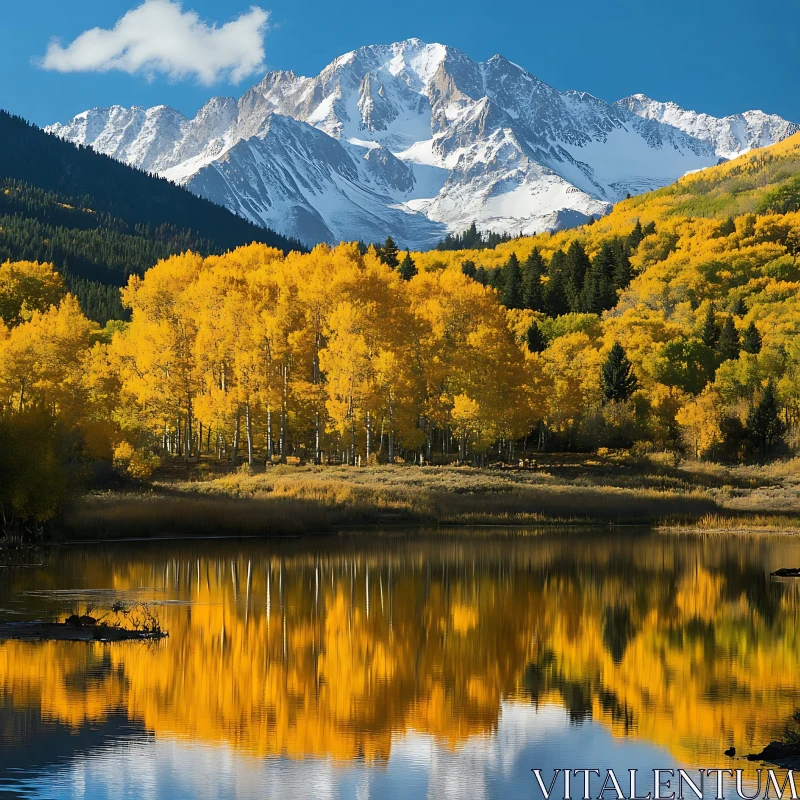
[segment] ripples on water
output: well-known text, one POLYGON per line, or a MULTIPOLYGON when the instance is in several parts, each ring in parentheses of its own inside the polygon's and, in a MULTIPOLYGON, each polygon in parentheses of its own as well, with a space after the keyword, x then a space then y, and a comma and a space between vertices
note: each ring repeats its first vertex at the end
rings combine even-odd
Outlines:
POLYGON ((119 544, 55 549, 39 567, 4 570, 0 578, 1 617, 43 619, 91 608, 100 613, 117 599, 149 602, 170 638, 157 644, 0 643, 0 789, 24 797, 278 798, 541 797, 529 770, 562 767, 632 768, 733 766, 720 753, 732 743, 740 754, 757 751, 781 733, 800 701, 800 581, 771 581, 770 570, 800 564, 800 541, 792 537, 666 536, 645 532, 528 532, 524 534, 473 532, 444 535, 365 535, 271 542, 210 540, 119 544))

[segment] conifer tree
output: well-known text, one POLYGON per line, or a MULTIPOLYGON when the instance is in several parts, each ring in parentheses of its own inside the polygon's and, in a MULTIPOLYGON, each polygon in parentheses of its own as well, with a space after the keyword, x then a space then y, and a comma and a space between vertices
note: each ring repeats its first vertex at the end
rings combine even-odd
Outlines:
POLYGON ((747 430, 750 437, 762 455, 766 455, 768 451, 778 440, 783 432, 783 428, 780 418, 778 401, 774 382, 770 379, 759 400, 751 406, 747 419, 747 430))
POLYGON ((517 309, 522 307, 522 275, 517 255, 513 252, 502 269, 502 302, 508 309, 517 309))
POLYGON ((606 283, 600 269, 596 270, 592 269, 587 276, 587 279, 583 289, 581 303, 578 310, 587 313, 601 315, 607 306, 607 290, 606 283))
POLYGON ((571 310, 580 312, 582 305, 582 293, 587 274, 592 265, 582 245, 577 241, 573 241, 568 248, 564 262, 564 286, 571 310))
POLYGON ((720 333, 720 329, 716 321, 713 304, 709 304, 707 311, 701 330, 701 339, 704 344, 711 348, 715 347, 719 339, 720 333))
POLYGON ((398 273, 403 280, 409 281, 419 273, 413 260, 410 255, 410 252, 407 252, 399 268, 398 273))
POLYGON ((476 266, 473 261, 469 260, 465 260, 462 264, 461 268, 463 274, 470 278, 475 279, 476 274, 477 270, 476 266))
POLYGON ((720 237, 726 237, 736 232, 736 228, 735 223, 732 217, 728 217, 721 225, 717 232, 720 237))
POLYGON ((610 242, 604 242, 594 259, 584 285, 582 301, 582 310, 589 313, 601 314, 604 309, 611 308, 615 304, 616 298, 613 282, 613 276, 616 266, 616 257, 610 242))
POLYGON ((741 347, 739 335, 734 323, 733 315, 728 315, 722 328, 719 338, 717 347, 719 355, 723 361, 738 358, 741 347))
POLYGON ((526 333, 526 342, 528 349, 531 353, 542 353, 547 347, 547 342, 542 334, 536 321, 534 319, 531 324, 526 333))
POLYGON ((522 297, 522 304, 524 308, 536 311, 543 311, 543 287, 541 279, 545 270, 545 264, 538 249, 534 248, 525 262, 523 270, 522 297))
POLYGON ((398 249, 394 241, 391 236, 388 236, 383 246, 378 251, 378 255, 382 262, 394 270, 399 264, 398 249))
POLYGON ((653 220, 643 227, 643 233, 645 237, 656 233, 656 226, 653 220))
POLYGON ((751 322, 742 335, 742 350, 751 354, 756 354, 761 351, 762 341, 760 334, 754 322, 751 322))
POLYGON ((548 316, 555 317, 568 313, 570 308, 564 281, 563 265, 565 260, 565 254, 559 250, 553 254, 548 270, 549 279, 544 289, 544 309, 548 316))
POLYGON ((644 235, 641 223, 638 219, 633 230, 628 236, 628 243, 632 251, 635 250, 644 238, 644 235))
POLYGON ((614 248, 615 262, 612 280, 615 287, 619 289, 624 289, 628 287, 632 279, 632 268, 628 253, 628 250, 623 241, 618 240, 614 248))
POLYGON ((742 317, 747 313, 747 309, 743 297, 738 297, 733 304, 731 308, 731 313, 737 316, 742 317))
POLYGON ((628 400, 636 389, 638 385, 638 381, 633 371, 632 366, 621 345, 615 341, 601 369, 601 387, 606 400, 621 402, 628 400))

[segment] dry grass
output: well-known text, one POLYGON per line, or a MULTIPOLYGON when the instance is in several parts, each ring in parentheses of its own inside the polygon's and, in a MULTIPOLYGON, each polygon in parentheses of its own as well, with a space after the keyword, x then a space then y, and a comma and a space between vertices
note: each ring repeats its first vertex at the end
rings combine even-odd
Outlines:
POLYGON ((188 469, 176 466, 162 472, 147 491, 94 494, 82 501, 67 518, 68 534, 73 537, 179 535, 279 535, 327 532, 346 527, 401 525, 692 524, 724 512, 712 486, 725 485, 716 474, 699 481, 697 475, 655 458, 642 463, 612 454, 602 457, 555 456, 542 463, 534 470, 385 466, 358 469, 345 467, 274 467, 254 473, 221 469, 208 464, 188 469))

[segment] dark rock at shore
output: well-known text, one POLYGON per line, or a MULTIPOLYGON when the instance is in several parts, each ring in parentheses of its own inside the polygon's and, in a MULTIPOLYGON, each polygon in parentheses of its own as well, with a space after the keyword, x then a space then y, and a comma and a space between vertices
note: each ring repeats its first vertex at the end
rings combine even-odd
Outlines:
POLYGON ((774 741, 768 744, 760 753, 747 755, 747 759, 751 761, 764 761, 776 764, 783 767, 794 767, 800 763, 800 746, 774 741))
POLYGON ((800 568, 781 568, 771 573, 772 576, 779 577, 800 577, 800 568))
POLYGON ((96 619, 88 615, 79 616, 76 613, 65 619, 65 624, 80 627, 87 627, 94 626, 98 623, 96 619))
POLYGON ((107 642, 160 640, 168 635, 164 632, 159 630, 131 630, 100 624, 91 618, 92 622, 83 623, 79 620, 85 619, 74 614, 63 623, 31 622, 0 622, 0 641, 12 639, 28 641, 96 641, 107 642), (78 619, 77 623, 72 621, 73 617, 78 619))

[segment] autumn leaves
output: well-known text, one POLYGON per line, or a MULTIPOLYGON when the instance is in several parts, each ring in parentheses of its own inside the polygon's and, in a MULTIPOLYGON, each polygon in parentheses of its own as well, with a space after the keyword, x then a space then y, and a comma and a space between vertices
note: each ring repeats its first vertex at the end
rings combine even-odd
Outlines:
POLYGON ((371 251, 362 255, 355 245, 319 246, 309 255, 286 255, 258 244, 205 260, 190 253, 160 262, 141 279, 132 278, 122 297, 132 310, 132 322, 110 343, 109 356, 119 368, 120 401, 115 414, 125 435, 187 458, 208 452, 236 460, 246 447, 248 459, 284 460, 291 455, 311 461, 393 459, 403 451, 466 453, 484 449, 499 439, 519 439, 532 427, 535 414, 525 350, 493 293, 454 270, 432 271, 406 280, 371 251))

